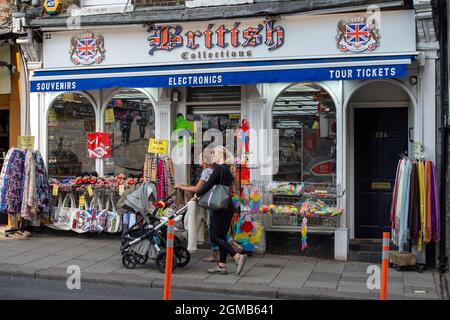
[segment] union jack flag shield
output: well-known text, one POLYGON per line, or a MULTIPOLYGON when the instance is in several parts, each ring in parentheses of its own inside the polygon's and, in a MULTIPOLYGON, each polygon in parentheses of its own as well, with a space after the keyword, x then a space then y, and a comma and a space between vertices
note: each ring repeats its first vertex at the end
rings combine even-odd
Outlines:
POLYGON ((70 48, 71 61, 76 65, 84 65, 99 64, 105 59, 104 39, 102 35, 95 36, 92 32, 86 32, 77 37, 72 37, 71 42, 71 50, 70 48))
POLYGON ((373 51, 378 47, 380 38, 377 26, 375 20, 370 25, 365 17, 356 17, 347 22, 343 21, 339 22, 338 28, 337 45, 342 52, 356 52, 373 51))

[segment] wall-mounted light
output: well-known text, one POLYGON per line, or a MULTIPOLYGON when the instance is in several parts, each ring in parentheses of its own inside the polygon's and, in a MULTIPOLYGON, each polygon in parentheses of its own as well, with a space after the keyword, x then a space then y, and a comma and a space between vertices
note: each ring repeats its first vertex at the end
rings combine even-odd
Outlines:
POLYGON ((174 102, 179 102, 180 100, 180 92, 176 90, 174 90, 173 92, 172 90, 171 99, 172 97, 171 101, 174 102))
POLYGON ((410 85, 414 85, 413 86, 417 84, 418 83, 418 79, 417 76, 411 76, 409 79, 409 81, 410 85))

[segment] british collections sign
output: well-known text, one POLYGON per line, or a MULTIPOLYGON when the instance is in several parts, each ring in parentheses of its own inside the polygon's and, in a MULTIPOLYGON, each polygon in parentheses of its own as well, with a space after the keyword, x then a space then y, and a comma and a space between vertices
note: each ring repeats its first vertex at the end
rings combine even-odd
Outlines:
POLYGON ((152 26, 148 30, 151 34, 148 38, 150 47, 149 54, 152 56, 159 53, 157 51, 171 51, 175 49, 185 49, 180 53, 181 60, 207 60, 237 58, 252 58, 252 48, 260 46, 266 47, 269 52, 276 50, 284 45, 286 34, 285 29, 280 25, 275 25, 274 20, 266 20, 259 24, 254 26, 244 26, 239 22, 235 22, 231 28, 226 27, 225 24, 214 25, 210 23, 205 30, 183 30, 182 25, 156 26, 152 26))

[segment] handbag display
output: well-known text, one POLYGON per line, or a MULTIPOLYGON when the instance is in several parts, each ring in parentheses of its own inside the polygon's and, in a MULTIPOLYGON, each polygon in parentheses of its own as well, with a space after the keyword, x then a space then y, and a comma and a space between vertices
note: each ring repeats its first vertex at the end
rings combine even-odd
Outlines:
POLYGON ((104 216, 106 220, 105 224, 104 231, 110 233, 116 233, 121 231, 122 227, 121 217, 118 213, 114 202, 112 194, 110 194, 107 199, 106 207, 104 211, 103 212, 103 216, 104 216), (111 208, 110 210, 110 206, 111 204, 111 208))
POLYGON ((222 185, 223 171, 222 167, 220 182, 220 184, 214 186, 203 195, 202 195, 198 201, 199 206, 209 210, 222 210, 228 208, 229 203, 230 199, 230 187, 222 185))
POLYGON ((62 194, 59 194, 58 203, 58 207, 54 208, 54 212, 52 218, 52 224, 46 224, 46 226, 52 228, 52 229, 68 231, 71 230, 71 222, 72 217, 78 210, 75 203, 76 203, 74 195, 72 193, 68 193, 62 201, 62 194), (68 206, 67 201, 71 201, 68 206))

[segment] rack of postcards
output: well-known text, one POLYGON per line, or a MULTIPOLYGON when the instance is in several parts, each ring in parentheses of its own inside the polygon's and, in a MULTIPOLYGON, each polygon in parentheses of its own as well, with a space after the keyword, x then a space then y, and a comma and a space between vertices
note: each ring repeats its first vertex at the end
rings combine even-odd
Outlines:
POLYGON ((264 218, 265 229, 268 231, 284 231, 288 232, 295 231, 297 232, 301 226, 303 218, 307 218, 309 232, 334 232, 335 228, 339 227, 340 220, 343 210, 338 207, 338 194, 336 185, 325 183, 303 183, 281 182, 273 182, 263 188, 264 197, 261 212, 265 213, 264 218))

